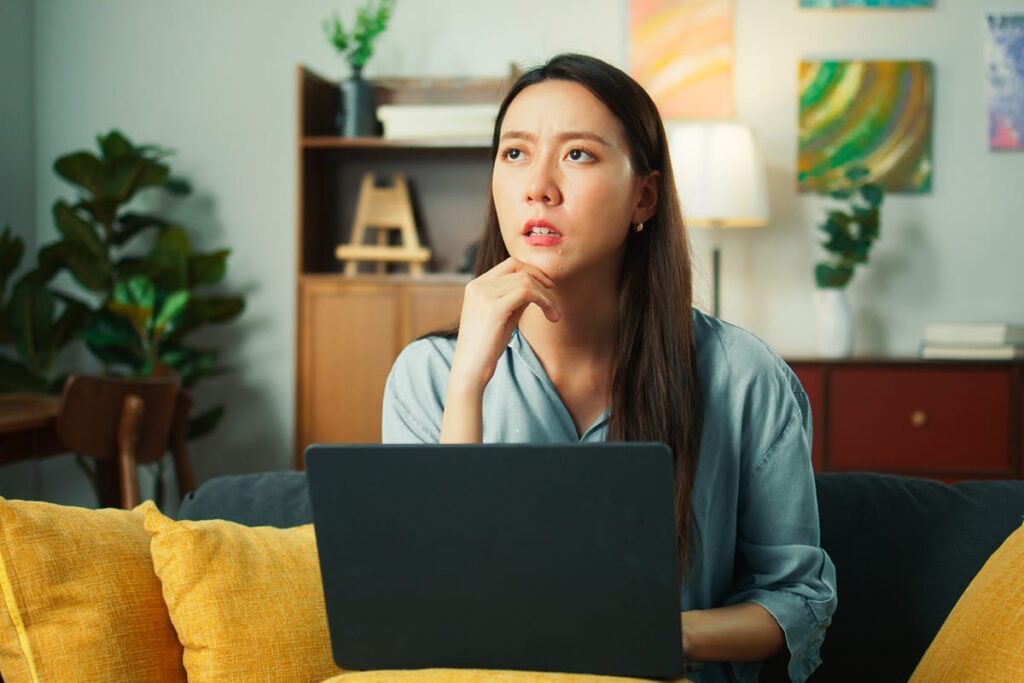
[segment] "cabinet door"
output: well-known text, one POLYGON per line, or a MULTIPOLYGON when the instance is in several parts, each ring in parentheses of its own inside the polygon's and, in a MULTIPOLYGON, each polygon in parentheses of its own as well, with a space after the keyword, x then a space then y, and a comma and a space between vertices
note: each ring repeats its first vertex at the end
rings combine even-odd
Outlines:
POLYGON ((408 287, 408 312, 405 318, 405 328, 403 332, 403 341, 407 343, 425 334, 452 328, 458 326, 464 294, 464 284, 445 284, 443 285, 412 285, 408 287))
POLYGON ((401 291, 392 285, 328 282, 301 283, 300 330, 297 443, 296 464, 301 467, 301 452, 309 443, 379 443, 383 390, 388 372, 400 349, 401 291))

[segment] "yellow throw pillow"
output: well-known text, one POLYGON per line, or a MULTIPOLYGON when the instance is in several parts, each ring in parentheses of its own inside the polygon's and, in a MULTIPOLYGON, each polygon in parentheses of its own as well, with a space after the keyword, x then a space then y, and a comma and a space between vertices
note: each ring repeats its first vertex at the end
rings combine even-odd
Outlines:
POLYGON ((1024 525, 1013 532, 988 560, 961 596, 915 670, 910 683, 932 683, 970 681, 984 681, 988 683, 1020 683, 1024 670, 1024 525))
POLYGON ((320 681, 341 672, 333 663, 312 524, 283 530, 271 527, 247 527, 223 520, 175 521, 163 516, 151 502, 141 504, 145 517, 145 528, 152 537, 151 552, 154 570, 159 578, 169 613, 184 649, 183 661, 190 683, 237 681, 320 681))
POLYGON ((170 621, 150 559, 150 539, 143 526, 143 517, 136 512, 113 509, 93 510, 34 501, 0 500, 0 671, 6 683, 44 683, 68 681, 185 682, 186 675, 182 665, 182 650, 170 621))

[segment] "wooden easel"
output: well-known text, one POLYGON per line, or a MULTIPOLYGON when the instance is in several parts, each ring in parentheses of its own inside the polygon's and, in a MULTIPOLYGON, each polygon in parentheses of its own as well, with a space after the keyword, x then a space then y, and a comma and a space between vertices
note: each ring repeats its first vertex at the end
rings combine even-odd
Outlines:
POLYGON ((385 273, 387 262, 408 263, 411 276, 422 276, 423 266, 431 257, 431 251, 420 245, 405 177, 402 173, 395 173, 391 187, 375 187, 374 173, 366 173, 362 180, 350 243, 336 248, 336 257, 347 262, 344 271, 346 276, 357 275, 359 262, 377 262, 376 273, 385 273), (401 245, 389 245, 389 234, 390 230, 400 230, 401 245), (366 232, 371 229, 376 229, 376 245, 366 245, 366 232))

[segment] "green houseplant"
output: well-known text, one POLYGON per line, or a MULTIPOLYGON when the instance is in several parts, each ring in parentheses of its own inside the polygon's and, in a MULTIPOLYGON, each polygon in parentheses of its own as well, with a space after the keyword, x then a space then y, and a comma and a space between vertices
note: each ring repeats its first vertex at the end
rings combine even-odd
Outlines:
POLYGON ((860 167, 851 169, 845 174, 848 186, 829 193, 832 199, 846 203, 843 207, 829 210, 819 229, 827 236, 822 246, 828 254, 826 259, 817 263, 815 269, 819 332, 819 351, 823 357, 845 357, 852 354, 854 333, 853 315, 845 288, 851 280, 857 266, 867 263, 871 247, 878 238, 880 231, 880 209, 884 199, 884 191, 879 185, 866 181, 869 171, 860 167))
POLYGON ((349 64, 351 71, 349 79, 342 81, 339 87, 339 103, 336 121, 339 134, 346 136, 361 136, 376 135, 378 131, 375 109, 376 105, 373 86, 362 77, 362 70, 373 54, 376 40, 386 29, 396 0, 367 0, 365 4, 359 7, 351 31, 347 31, 339 15, 335 12, 332 18, 324 21, 323 28, 328 41, 349 64))
MULTIPOLYGON (((54 377, 54 363, 62 348, 76 341, 82 341, 110 374, 141 377, 174 373, 188 389, 200 380, 223 371, 218 350, 194 345, 188 337, 206 325, 234 320, 244 309, 243 297, 210 291, 225 278, 229 249, 200 253, 193 250, 185 229, 160 217, 130 208, 138 192, 161 190, 182 196, 192 191, 187 181, 172 177, 166 159, 172 152, 153 145, 135 145, 117 129, 97 137, 99 154, 83 150, 60 156, 53 165, 56 173, 78 189, 75 201, 57 199, 52 210, 60 238, 40 249, 36 265, 18 278, 6 296, 6 283, 21 261, 25 246, 6 228, 0 238, 0 391, 60 391, 64 377, 54 377), (54 281, 61 271, 70 274, 75 291, 68 292, 54 281)), ((223 413, 222 405, 191 416, 190 437, 196 438, 213 430, 223 413)))
POLYGON ((852 168, 846 174, 849 186, 829 193, 832 198, 847 203, 843 208, 828 211, 826 218, 819 228, 828 237, 821 245, 829 255, 827 259, 818 263, 815 269, 815 278, 818 288, 844 288, 853 277, 856 266, 867 263, 871 245, 879 238, 880 224, 880 208, 884 199, 884 191, 878 184, 862 182, 869 172, 863 168, 852 168))

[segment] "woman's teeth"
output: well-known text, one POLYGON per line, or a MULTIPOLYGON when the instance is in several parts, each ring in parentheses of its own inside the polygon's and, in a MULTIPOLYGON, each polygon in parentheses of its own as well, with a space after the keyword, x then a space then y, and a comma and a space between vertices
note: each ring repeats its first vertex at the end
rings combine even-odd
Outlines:
POLYGON ((550 230, 546 228, 539 227, 535 227, 531 229, 529 235, 548 235, 550 234, 557 235, 560 234, 555 231, 550 230))

